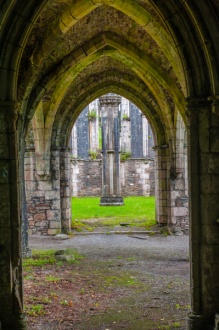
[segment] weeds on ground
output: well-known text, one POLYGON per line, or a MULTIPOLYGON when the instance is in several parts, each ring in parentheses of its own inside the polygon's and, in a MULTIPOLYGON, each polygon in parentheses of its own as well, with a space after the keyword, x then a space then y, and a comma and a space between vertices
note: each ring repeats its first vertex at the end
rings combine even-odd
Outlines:
MULTIPOLYGON (((24 259, 23 264, 23 268, 25 272, 26 269, 26 271, 31 269, 34 267, 43 267, 47 265, 49 265, 56 264, 61 266, 63 262, 64 261, 58 261, 55 256, 55 251, 57 250, 33 250, 32 253, 32 258, 24 259)), ((74 256, 74 260, 66 261, 67 262, 72 263, 76 263, 80 260, 83 259, 83 256, 79 254, 76 250, 69 249, 65 249, 65 254, 73 254, 74 256)), ((50 275, 47 280, 49 281, 49 277, 50 278, 52 282, 54 279, 50 275)), ((28 276, 30 279, 32 275, 26 275, 28 280, 28 276)))

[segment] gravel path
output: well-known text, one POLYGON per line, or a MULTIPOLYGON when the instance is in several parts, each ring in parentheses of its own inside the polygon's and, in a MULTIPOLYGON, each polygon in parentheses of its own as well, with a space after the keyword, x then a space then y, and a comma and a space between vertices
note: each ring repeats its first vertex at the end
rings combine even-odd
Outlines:
POLYGON ((80 253, 95 257, 96 256, 101 254, 102 256, 107 255, 115 256, 121 253, 124 254, 136 254, 138 255, 146 252, 153 257, 163 259, 169 259, 173 258, 181 260, 183 259, 188 261, 189 240, 189 236, 167 236, 167 237, 160 235, 149 236, 137 234, 129 235, 121 235, 110 234, 106 235, 80 235, 64 240, 56 240, 50 237, 40 236, 30 236, 29 240, 30 248, 37 249, 73 248, 77 248, 80 253))
MULTIPOLYGON (((75 235, 74 237, 64 240, 59 240, 49 237, 30 236, 29 241, 30 248, 35 249, 63 249, 70 248, 77 249, 79 253, 85 255, 86 264, 85 268, 90 268, 90 274, 101 276, 103 272, 109 276, 118 272, 132 274, 130 278, 137 278, 142 284, 142 290, 132 289, 118 288, 118 295, 124 296, 122 305, 115 305, 113 312, 107 312, 98 318, 98 316, 90 318, 79 323, 75 323, 74 327, 64 327, 61 329, 89 330, 100 330, 104 329, 117 330, 125 329, 130 330, 144 330, 171 329, 186 330, 186 318, 189 311, 189 236, 169 236, 157 235, 149 236, 137 233, 129 235, 108 234, 94 235, 75 235), (111 315, 108 320, 107 315, 111 315)), ((54 330, 61 328, 54 325, 46 324, 32 329, 54 330)))

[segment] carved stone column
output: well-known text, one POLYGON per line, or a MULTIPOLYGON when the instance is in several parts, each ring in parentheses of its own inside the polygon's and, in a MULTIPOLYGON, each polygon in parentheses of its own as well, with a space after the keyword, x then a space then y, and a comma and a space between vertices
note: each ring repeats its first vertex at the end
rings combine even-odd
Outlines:
POLYGON ((0 328, 5 329, 26 329, 26 320, 23 311, 22 276, 22 258, 21 235, 21 224, 20 195, 19 182, 18 159, 18 134, 16 125, 17 121, 17 115, 16 104, 12 102, 0 102, 0 109, 0 183, 0 257, 0 328))
POLYGON ((107 95, 100 98, 100 103, 102 122, 102 152, 103 156, 102 175, 102 196, 100 201, 100 205, 123 205, 124 203, 123 197, 121 196, 120 169, 120 142, 119 121, 118 114, 119 110, 119 106, 121 102, 121 96, 107 95))

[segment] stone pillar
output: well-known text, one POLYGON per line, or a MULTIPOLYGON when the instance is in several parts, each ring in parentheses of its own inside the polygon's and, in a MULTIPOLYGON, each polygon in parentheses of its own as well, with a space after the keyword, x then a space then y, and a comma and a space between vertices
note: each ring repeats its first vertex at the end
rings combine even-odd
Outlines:
POLYGON ((172 221, 174 230, 176 235, 184 234, 188 234, 189 230, 188 200, 188 185, 187 162, 187 144, 185 140, 187 135, 184 122, 182 118, 179 114, 178 117, 176 127, 176 139, 174 147, 174 151, 171 158, 172 160, 172 165, 170 171, 170 179, 171 201, 171 210, 170 214, 172 221))
POLYGON ((89 123, 89 150, 97 153, 99 148, 99 142, 98 138, 99 134, 98 130, 99 128, 99 124, 98 109, 89 111, 88 115, 89 123))
POLYGON ((120 133, 121 141, 121 152, 129 152, 131 155, 131 125, 129 113, 129 101, 126 99, 122 98, 121 111, 121 135, 120 133))
POLYGON ((174 172, 170 171, 170 205, 168 210, 169 212, 169 220, 170 220, 168 224, 170 232, 175 235, 179 235, 188 234, 189 230, 189 222, 188 197, 185 193, 185 178, 183 172, 177 173, 174 168, 174 172))
POLYGON ((61 232, 61 217, 60 184, 60 153, 59 149, 51 150, 50 157, 50 171, 49 175, 39 175, 36 169, 36 159, 35 150, 26 149, 25 158, 25 181, 27 205, 27 213, 29 225, 29 234, 46 235, 54 235, 61 232))
POLYGON ((0 327, 3 329, 11 329, 15 330, 26 329, 26 320, 23 311, 22 276, 22 258, 21 235, 21 214, 19 196, 19 182, 18 159, 18 134, 16 126, 17 117, 16 104, 8 102, 1 102, 0 105, 0 189, 0 275, 0 327))
POLYGON ((191 313, 188 319, 187 325, 188 329, 213 329, 215 316, 219 309, 219 288, 218 284, 219 262, 219 197, 219 117, 212 111, 209 102, 204 98, 190 98, 187 105, 188 123, 189 190, 190 228, 191 239, 190 244, 191 290, 191 313))
POLYGON ((156 221, 157 221, 159 225, 163 226, 168 224, 168 191, 169 189, 167 183, 167 173, 169 166, 169 149, 168 145, 156 145, 158 146, 154 146, 155 158, 155 184, 156 206, 156 221))
POLYGON ((130 103, 130 110, 131 130, 131 148, 132 158, 142 158, 143 156, 143 135, 142 116, 140 110, 132 103, 130 103))
POLYGON ((72 130, 71 139, 71 149, 72 147, 71 151, 73 158, 77 158, 78 154, 77 147, 77 125, 74 125, 72 130))
POLYGON ((70 198, 71 194, 70 163, 70 159, 69 148, 52 148, 50 154, 50 174, 41 176, 37 174, 36 167, 35 153, 34 149, 27 148, 25 155, 25 181, 27 205, 27 213, 29 225, 29 234, 46 235, 55 235, 61 232, 69 232, 71 227, 71 207, 70 198))
POLYGON ((149 124, 148 127, 148 153, 147 157, 152 158, 154 158, 154 149, 153 151, 154 142, 153 133, 151 128, 149 124))
POLYGON ((77 154, 78 158, 84 159, 88 159, 89 153, 89 137, 88 118, 88 107, 84 109, 78 118, 76 122, 77 130, 77 154))
POLYGON ((70 171, 71 173, 70 158, 69 149, 67 148, 62 148, 60 151, 60 189, 61 211, 61 228, 63 233, 69 233, 71 229, 71 194, 71 184, 70 171))
POLYGON ((123 197, 121 196, 120 169, 120 149, 119 124, 119 120, 118 116, 119 106, 121 102, 121 96, 107 95, 99 99, 100 103, 102 120, 102 149, 103 159, 102 186, 102 196, 100 201, 100 205, 124 205, 123 197))
POLYGON ((143 142, 143 157, 148 157, 149 153, 148 146, 148 122, 145 116, 143 114, 142 116, 142 127, 143 139, 142 144, 143 142))

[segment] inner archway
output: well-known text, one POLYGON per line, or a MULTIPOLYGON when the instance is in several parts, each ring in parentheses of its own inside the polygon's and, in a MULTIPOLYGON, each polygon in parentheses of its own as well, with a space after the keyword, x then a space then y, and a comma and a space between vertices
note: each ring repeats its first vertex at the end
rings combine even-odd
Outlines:
MULTIPOLYGON (((106 95, 108 101, 114 98, 119 98, 118 117, 118 132, 120 136, 119 141, 118 149, 120 153, 118 178, 120 183, 121 196, 125 201, 125 207, 121 209, 111 207, 103 210, 99 205, 102 194, 103 176, 103 161, 102 150, 105 148, 102 145, 102 124, 100 99, 96 99, 83 110, 77 120, 73 128, 70 140, 72 176, 72 192, 73 200, 72 211, 73 217, 77 222, 73 220, 75 228, 79 227, 78 218, 83 219, 96 218, 96 220, 92 219, 92 223, 101 224, 104 218, 108 226, 110 225, 108 216, 113 212, 115 219, 110 219, 116 221, 119 225, 118 212, 122 218, 120 222, 124 223, 128 219, 133 225, 139 221, 143 224, 143 218, 147 218, 147 212, 149 212, 150 218, 150 224, 155 222, 155 215, 153 209, 153 198, 148 206, 140 207, 145 198, 136 198, 140 196, 148 197, 155 195, 155 177, 153 151, 152 147, 154 146, 153 138, 153 134, 146 118, 136 106, 128 100, 111 93, 106 95), (134 203, 134 199, 126 198, 129 196, 135 196, 142 213, 140 216, 142 220, 137 220, 136 212, 133 219, 126 214, 126 208, 130 203, 134 203), (94 203, 95 209, 92 214, 84 216, 78 213, 83 204, 84 211, 86 207, 84 203, 94 203), (81 197, 97 197, 91 199, 81 197), (102 218, 101 223, 99 218, 102 218)), ((109 205, 113 206, 110 196, 110 200, 109 205)), ((149 199, 145 199, 145 203, 149 203, 149 199)), ((134 210, 139 211, 133 204, 134 210)), ((86 224, 90 221, 83 221, 86 224)), ((115 206, 119 206, 116 201, 115 206)), ((113 198, 115 193, 112 193, 113 198)))

